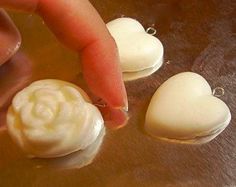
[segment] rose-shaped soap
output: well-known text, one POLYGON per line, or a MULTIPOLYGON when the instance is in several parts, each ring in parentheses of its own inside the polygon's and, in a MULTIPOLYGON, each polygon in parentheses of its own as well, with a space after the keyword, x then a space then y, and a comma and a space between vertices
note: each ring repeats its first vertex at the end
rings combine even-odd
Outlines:
POLYGON ((16 95, 13 99, 12 104, 9 108, 7 115, 7 125, 9 133, 13 139, 29 156, 36 157, 46 158, 63 156, 79 150, 82 150, 94 142, 102 129, 104 123, 101 115, 99 111, 95 106, 91 104, 89 98, 83 90, 70 83, 58 80, 41 80, 33 83, 18 93, 16 95))

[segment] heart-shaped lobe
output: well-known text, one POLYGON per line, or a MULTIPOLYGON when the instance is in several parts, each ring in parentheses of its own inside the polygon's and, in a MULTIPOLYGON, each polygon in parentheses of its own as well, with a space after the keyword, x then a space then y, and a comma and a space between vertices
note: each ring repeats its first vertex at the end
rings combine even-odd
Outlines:
POLYGON ((212 92, 210 87, 206 80, 201 76, 195 73, 189 72, 185 72, 176 75, 170 78, 159 87, 152 98, 146 114, 145 130, 152 136, 162 139, 180 143, 188 143, 197 144, 209 142, 224 130, 231 120, 230 110, 224 102, 212 95, 212 92))
MULTIPOLYGON (((119 53, 122 71, 126 73, 137 72, 146 70, 154 68, 155 70, 159 69, 163 62, 163 55, 164 51, 162 43, 155 37, 145 32, 145 30, 141 24, 137 21, 131 18, 119 18, 107 23, 107 27, 109 31, 113 37, 117 45, 119 53)), ((146 76, 150 74, 145 72, 141 76, 146 76)), ((139 79, 140 77, 135 76, 139 79)), ((153 73, 154 71, 150 72, 153 73)))

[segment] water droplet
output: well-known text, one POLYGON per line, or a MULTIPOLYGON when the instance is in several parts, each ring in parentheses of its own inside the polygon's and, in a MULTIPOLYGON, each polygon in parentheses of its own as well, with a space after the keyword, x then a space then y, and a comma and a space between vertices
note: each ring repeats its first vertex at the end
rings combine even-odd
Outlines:
POLYGON ((171 61, 169 60, 167 61, 166 62, 167 65, 171 64, 171 61))
POLYGON ((216 97, 220 97, 224 96, 225 91, 224 88, 220 87, 216 87, 215 89, 214 87, 212 94, 216 97))
POLYGON ((154 35, 155 35, 157 31, 156 30, 154 27, 149 27, 146 29, 146 33, 147 33, 153 36, 154 35))
POLYGON ((36 165, 36 167, 34 168, 38 169, 42 168, 42 165, 36 165))

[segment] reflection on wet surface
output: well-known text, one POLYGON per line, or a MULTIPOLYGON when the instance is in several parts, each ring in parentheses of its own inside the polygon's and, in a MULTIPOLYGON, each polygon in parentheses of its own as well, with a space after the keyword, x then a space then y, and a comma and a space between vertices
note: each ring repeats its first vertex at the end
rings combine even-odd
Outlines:
MULTIPOLYGON (((6 154, 1 154, 0 157, 0 169, 5 168, 3 167, 8 167, 8 164, 11 163, 18 162, 18 163, 23 165, 29 169, 35 169, 33 168, 42 169, 55 169, 59 170, 68 169, 78 169, 83 167, 91 163, 95 157, 98 152, 100 147, 102 144, 105 133, 105 128, 103 128, 100 133, 95 142, 90 145, 85 149, 81 151, 78 151, 69 155, 62 157, 58 158, 44 159, 35 159, 37 158, 31 159, 26 157, 23 152, 20 151, 12 141, 8 134, 6 129, 4 129, 0 130, 0 136, 1 148, 8 151, 6 151, 6 154), (8 157, 8 153, 13 155, 12 156, 8 157)), ((18 167, 16 164, 13 169, 12 167, 12 172, 16 172, 18 167)))

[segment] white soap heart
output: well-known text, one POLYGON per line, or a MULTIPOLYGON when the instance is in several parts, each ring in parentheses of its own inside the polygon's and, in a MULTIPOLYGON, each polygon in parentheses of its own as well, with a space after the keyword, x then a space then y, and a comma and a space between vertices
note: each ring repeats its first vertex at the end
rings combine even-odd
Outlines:
POLYGON ((224 130, 231 120, 231 114, 229 109, 225 103, 212 95, 212 92, 210 87, 206 80, 201 76, 195 73, 189 72, 185 72, 176 75, 170 78, 159 87, 152 98, 146 114, 145 128, 148 134, 158 138, 181 143, 196 143, 196 144, 209 142, 224 130))
POLYGON ((163 57, 164 51, 162 43, 155 37, 145 32, 143 26, 137 21, 133 19, 129 18, 119 18, 107 23, 107 27, 109 31, 115 40, 118 48, 120 58, 121 66, 124 76, 124 80, 131 80, 147 76, 159 69, 163 62, 163 57))
POLYGON ((85 92, 73 84, 67 82, 56 80, 41 80, 33 83, 19 92, 13 99, 12 104, 9 108, 7 115, 7 122, 8 132, 16 143, 28 154, 33 157, 49 158, 50 157, 58 157, 66 155, 76 151, 84 149, 95 141, 100 132, 103 127, 103 119, 98 109, 90 103, 89 99, 85 92))

